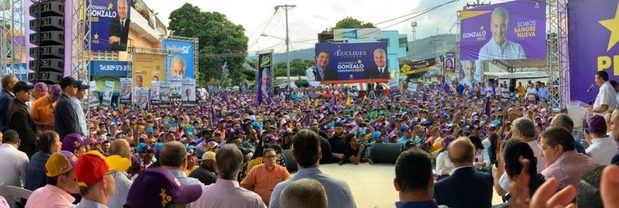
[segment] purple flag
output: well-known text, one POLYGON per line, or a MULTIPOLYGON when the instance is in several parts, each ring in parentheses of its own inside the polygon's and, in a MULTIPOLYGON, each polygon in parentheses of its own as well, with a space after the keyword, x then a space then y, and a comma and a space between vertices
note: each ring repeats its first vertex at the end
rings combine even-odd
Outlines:
POLYGON ((490 97, 488 96, 486 98, 485 109, 485 113, 489 118, 491 113, 490 110, 490 97))

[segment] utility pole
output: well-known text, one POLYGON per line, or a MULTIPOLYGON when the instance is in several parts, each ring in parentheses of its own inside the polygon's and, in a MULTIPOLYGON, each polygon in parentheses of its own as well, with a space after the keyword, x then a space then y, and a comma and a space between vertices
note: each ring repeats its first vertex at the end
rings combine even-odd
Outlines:
POLYGON ((283 8, 285 11, 286 32, 286 36, 285 41, 286 45, 287 69, 287 79, 288 85, 289 87, 291 82, 290 75, 290 60, 289 43, 290 41, 289 36, 288 17, 288 9, 296 7, 296 5, 291 5, 285 4, 287 5, 279 5, 275 6, 275 10, 276 12, 279 8, 283 8))
POLYGON ((413 62, 416 58, 417 53, 416 55, 415 51, 416 52, 415 48, 416 50, 416 28, 418 25, 419 24, 415 21, 413 21, 412 23, 411 21, 412 33, 413 46, 412 48, 413 62))

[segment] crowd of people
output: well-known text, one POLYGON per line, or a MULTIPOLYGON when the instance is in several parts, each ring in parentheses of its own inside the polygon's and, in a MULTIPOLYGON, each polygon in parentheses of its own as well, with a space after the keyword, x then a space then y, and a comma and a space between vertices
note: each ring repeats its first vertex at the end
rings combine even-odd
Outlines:
MULTIPOLYGON (((494 192, 504 199, 503 207, 552 207, 574 203, 581 207, 618 207, 617 191, 619 174, 617 147, 619 140, 619 112, 615 98, 596 100, 591 110, 595 115, 588 118, 584 130, 566 112, 555 112, 548 103, 550 89, 539 83, 532 98, 520 86, 511 91, 504 85, 491 84, 470 86, 459 84, 418 83, 416 91, 365 93, 355 88, 343 87, 289 89, 271 96, 263 105, 256 105, 256 93, 224 90, 212 92, 192 108, 173 104, 168 107, 149 106, 145 109, 123 105, 116 109, 102 106, 83 107, 82 103, 89 87, 86 83, 66 76, 57 86, 38 82, 33 86, 10 75, 6 75, 1 79, 0 110, 0 185, 22 187, 33 192, 25 203, 25 207, 169 207, 176 205, 200 207, 357 207, 347 182, 321 172, 319 165, 331 163, 348 164, 373 163, 372 148, 379 143, 399 143, 401 153, 395 164, 394 187, 400 192, 395 207, 491 207, 494 192), (286 162, 296 162, 298 170, 294 175, 287 171, 286 162), (290 151, 295 161, 283 157, 284 151, 290 151)), ((598 73, 600 89, 609 84, 608 74, 598 73)))

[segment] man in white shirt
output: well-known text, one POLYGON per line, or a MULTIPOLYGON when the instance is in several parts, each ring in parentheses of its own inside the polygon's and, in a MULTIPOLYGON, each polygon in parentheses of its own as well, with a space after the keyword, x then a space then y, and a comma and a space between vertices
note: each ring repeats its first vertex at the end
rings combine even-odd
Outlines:
POLYGON ((506 9, 502 7, 496 7, 493 11, 491 16, 490 27, 492 34, 492 39, 481 48, 479 52, 478 60, 493 60, 497 59, 501 60, 510 59, 526 59, 525 53, 522 47, 517 43, 510 41, 505 38, 505 34, 507 33, 507 28, 509 21, 509 16, 506 9))
POLYGON ((612 112, 617 106, 616 94, 615 90, 609 82, 609 74, 605 71, 598 71, 595 76, 595 80, 596 84, 600 87, 598 94, 593 105, 587 109, 591 112, 600 115, 607 112, 612 112))
POLYGON ((3 142, 0 146, 0 185, 8 185, 20 187, 23 187, 25 179, 25 171, 29 161, 28 157, 25 153, 18 150, 20 143, 20 139, 17 132, 13 130, 7 130, 4 134, 3 138, 3 142))
POLYGON ((612 137, 607 136, 607 128, 606 123, 604 117, 597 115, 595 115, 588 120, 588 124, 590 131, 587 140, 590 145, 586 150, 587 154, 600 165, 609 165, 613 156, 617 153, 617 144, 612 137))

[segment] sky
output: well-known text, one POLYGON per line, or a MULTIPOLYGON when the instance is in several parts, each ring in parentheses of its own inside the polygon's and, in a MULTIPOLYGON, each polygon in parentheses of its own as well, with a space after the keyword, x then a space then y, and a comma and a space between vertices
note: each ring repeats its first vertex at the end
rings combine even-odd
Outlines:
MULTIPOLYGON (((383 0, 379 1, 359 0, 227 0, 142 0, 153 10, 158 13, 158 17, 168 26, 169 14, 174 10, 180 8, 183 4, 188 3, 198 7, 203 11, 214 11, 224 14, 233 23, 243 25, 247 37, 249 37, 248 50, 250 54, 260 50, 273 49, 277 52, 285 52, 285 16, 282 8, 275 13, 274 6, 288 4, 297 6, 289 11, 289 34, 291 42, 290 50, 310 48, 317 42, 317 34, 327 28, 335 26, 336 22, 346 17, 352 17, 365 22, 378 23, 418 11, 430 8, 451 1, 449 0, 383 0), (279 38, 261 36, 262 33, 279 38)), ((438 34, 451 33, 458 33, 459 29, 457 25, 457 13, 467 2, 471 2, 475 0, 460 0, 409 20, 404 18, 376 25, 383 30, 397 30, 401 33, 408 35, 409 40, 412 40, 411 22, 415 21, 418 23, 416 37, 419 39, 438 34)))

